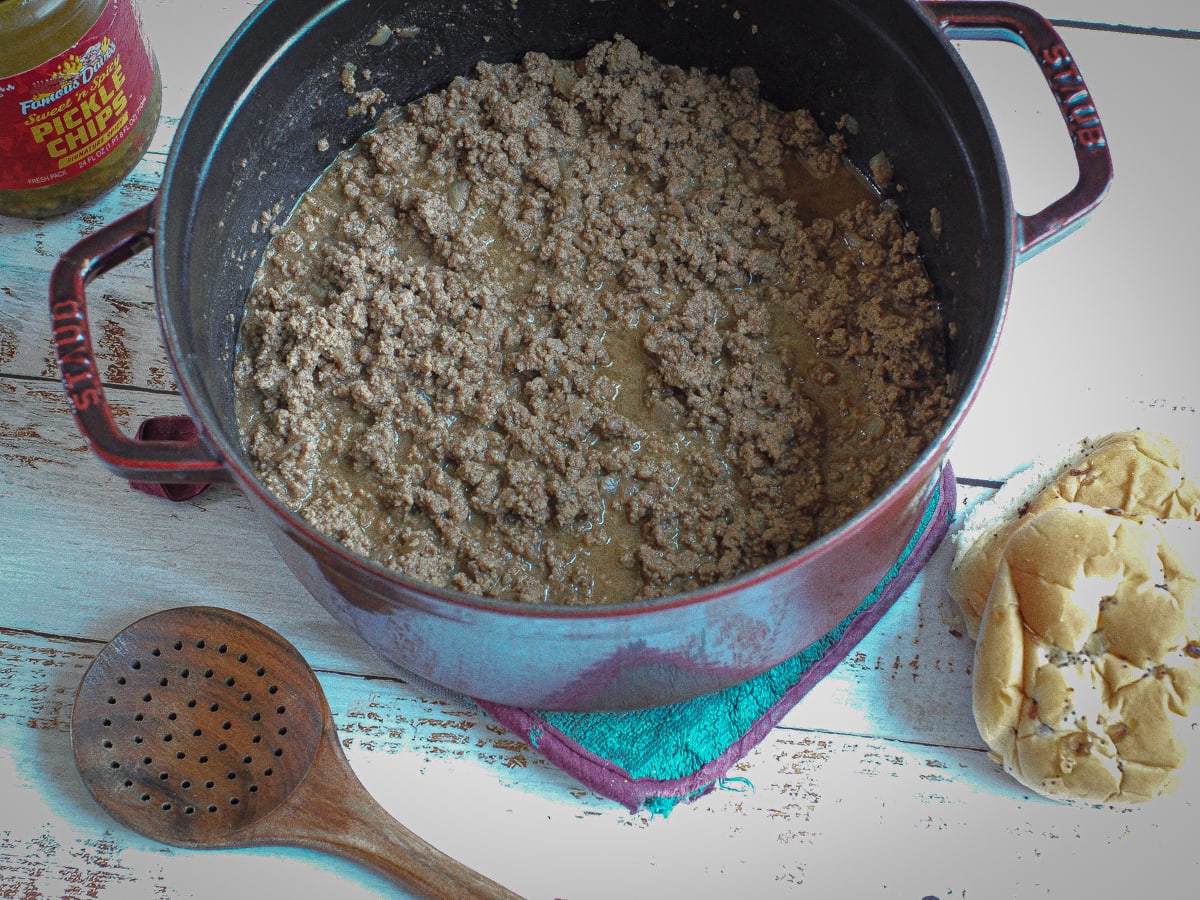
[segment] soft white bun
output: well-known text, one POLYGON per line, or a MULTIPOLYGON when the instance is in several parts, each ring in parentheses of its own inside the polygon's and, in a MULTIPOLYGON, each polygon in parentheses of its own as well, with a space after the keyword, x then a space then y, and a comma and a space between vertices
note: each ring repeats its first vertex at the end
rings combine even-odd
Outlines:
POLYGON ((948 591, 961 608, 969 635, 976 637, 987 599, 1008 539, 1022 524, 1044 511, 1070 502, 1119 511, 1127 515, 1200 521, 1200 486, 1186 475, 1183 451, 1172 440, 1153 432, 1134 430, 1114 433, 1095 440, 1083 440, 1054 457, 1038 461, 1009 480, 994 496, 972 508, 955 536, 955 558, 948 580, 948 591))
POLYGON ((979 630, 973 677, 973 707, 978 731, 1005 769, 1027 787, 1046 797, 1123 805, 1149 800, 1173 788, 1196 737, 1196 711, 1200 696, 1200 525, 1190 522, 1135 518, 1064 500, 1046 511, 1024 515, 1003 546, 979 630))

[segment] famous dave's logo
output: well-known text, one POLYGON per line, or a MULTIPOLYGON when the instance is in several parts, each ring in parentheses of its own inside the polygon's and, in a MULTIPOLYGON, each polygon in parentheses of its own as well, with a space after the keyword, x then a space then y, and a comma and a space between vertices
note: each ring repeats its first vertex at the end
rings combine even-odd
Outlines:
POLYGON ((64 58, 58 69, 31 85, 30 99, 19 101, 21 114, 26 115, 56 102, 91 82, 117 50, 116 43, 106 36, 91 46, 81 55, 72 54, 64 58))

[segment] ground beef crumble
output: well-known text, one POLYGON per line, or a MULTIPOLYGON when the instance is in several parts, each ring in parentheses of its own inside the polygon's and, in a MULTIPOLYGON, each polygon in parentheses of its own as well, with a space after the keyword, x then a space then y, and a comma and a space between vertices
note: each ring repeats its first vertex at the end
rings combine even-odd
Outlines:
POLYGON ((759 100, 754 71, 738 68, 725 78, 656 63, 619 36, 569 64, 533 52, 516 64, 479 64, 474 75, 389 114, 314 185, 273 240, 247 302, 235 372, 243 443, 264 483, 317 528, 356 551, 419 580, 475 594, 533 602, 600 603, 669 594, 729 579, 804 546, 857 512, 905 470, 939 429, 950 408, 938 310, 912 234, 849 174, 839 150, 807 111, 781 111, 759 100))

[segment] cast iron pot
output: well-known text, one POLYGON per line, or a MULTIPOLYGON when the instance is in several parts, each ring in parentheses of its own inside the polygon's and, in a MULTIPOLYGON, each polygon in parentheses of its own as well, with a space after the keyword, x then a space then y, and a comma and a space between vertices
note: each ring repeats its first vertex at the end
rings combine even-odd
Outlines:
POLYGON ((262 5, 229 41, 200 84, 180 123, 157 200, 104 228, 66 253, 52 277, 51 304, 60 370, 81 431, 108 467, 126 479, 179 484, 231 479, 248 495, 287 564, 330 613, 398 667, 487 701, 552 709, 626 708, 678 701, 727 687, 789 658, 826 634, 861 603, 897 560, 930 500, 955 431, 977 392, 999 337, 1014 265, 1080 223, 1105 193, 1113 174, 1101 124, 1078 69, 1052 27, 1035 12, 1011 4, 880 0, 738 1, 466 0, 279 0, 262 5), (586 608, 532 606, 474 598, 413 581, 366 561, 312 530, 264 489, 249 467, 237 437, 231 373, 244 298, 268 234, 251 224, 278 203, 286 213, 329 161, 314 148, 323 137, 335 148, 354 141, 370 120, 349 115, 338 76, 347 61, 369 70, 392 104, 412 99, 471 70, 476 60, 508 61, 531 49, 571 58, 619 32, 664 62, 728 71, 732 66, 754 65, 770 100, 785 108, 808 107, 829 131, 844 113, 858 122, 847 153, 861 169, 882 149, 894 165, 904 215, 919 232, 948 326, 946 343, 958 404, 937 438, 901 478, 851 522, 789 557, 729 583, 659 600, 586 608), (151 245, 162 334, 182 394, 200 431, 195 442, 132 441, 117 428, 105 399, 88 336, 84 296, 86 281, 151 245), (948 37, 1011 40, 1029 49, 1059 102, 1079 163, 1079 182, 1066 196, 1035 216, 1016 214, 993 124, 948 37), (380 47, 370 41, 381 22, 398 32, 380 47), (941 229, 930 226, 933 208, 940 212, 941 229))

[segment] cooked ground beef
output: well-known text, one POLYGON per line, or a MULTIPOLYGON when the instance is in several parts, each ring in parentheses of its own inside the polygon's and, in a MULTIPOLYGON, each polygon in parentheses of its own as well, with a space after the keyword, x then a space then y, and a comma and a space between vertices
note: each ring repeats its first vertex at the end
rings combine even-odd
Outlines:
POLYGON ((808 111, 782 111, 760 100, 754 72, 738 68, 726 78, 658 63, 618 36, 571 63, 532 53, 516 64, 479 65, 474 74, 387 116, 316 182, 272 241, 247 302, 235 372, 244 446, 265 484, 314 526, 359 553, 422 581, 474 594, 537 602, 591 604, 670 594, 729 579, 802 547, 859 511, 907 468, 940 428, 950 408, 939 312, 912 233, 859 180, 808 111))

